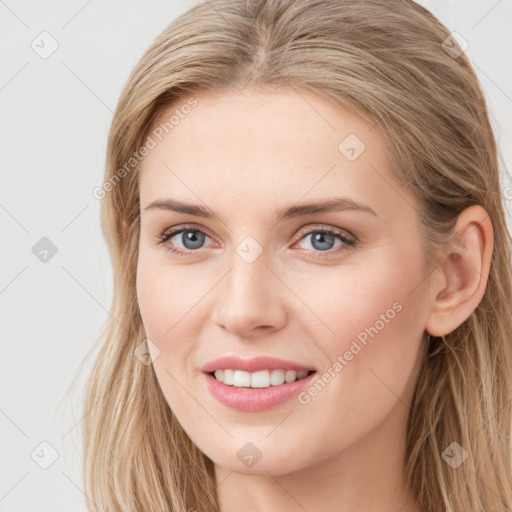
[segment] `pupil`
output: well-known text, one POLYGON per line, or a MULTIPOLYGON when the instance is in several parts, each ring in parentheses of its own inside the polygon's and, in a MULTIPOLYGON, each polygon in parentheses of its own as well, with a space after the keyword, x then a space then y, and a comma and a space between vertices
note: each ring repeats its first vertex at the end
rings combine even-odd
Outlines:
POLYGON ((194 249, 199 248, 202 242, 202 236, 204 236, 196 231, 189 230, 189 231, 183 233, 185 236, 184 240, 184 244, 187 248, 192 249, 194 249), (192 242, 192 246, 187 246, 187 242, 192 242))
MULTIPOLYGON (((317 233, 313 238, 313 246, 315 246, 315 243, 318 242, 325 244, 325 243, 330 244, 330 242, 326 242, 322 240, 325 238, 330 239, 332 244, 332 241, 333 237, 334 236, 323 233, 317 233)), ((327 247, 323 246, 324 247, 314 247, 320 250, 326 250, 330 248, 331 247, 327 247)))

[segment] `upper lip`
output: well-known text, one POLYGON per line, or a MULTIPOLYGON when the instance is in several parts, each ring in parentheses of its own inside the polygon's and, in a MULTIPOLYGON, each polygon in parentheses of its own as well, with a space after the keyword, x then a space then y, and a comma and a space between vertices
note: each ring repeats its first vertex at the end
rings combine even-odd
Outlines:
POLYGON ((263 370, 281 369, 299 371, 303 370, 314 371, 314 368, 302 365, 294 362, 266 356, 260 356, 252 358, 243 358, 236 356, 225 356, 211 361, 204 365, 201 369, 204 372, 209 373, 218 369, 231 369, 252 372, 263 370))

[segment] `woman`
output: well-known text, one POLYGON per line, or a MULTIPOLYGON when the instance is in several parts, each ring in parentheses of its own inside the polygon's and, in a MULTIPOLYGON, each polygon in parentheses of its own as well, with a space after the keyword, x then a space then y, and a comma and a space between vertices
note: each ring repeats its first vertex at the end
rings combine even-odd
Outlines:
POLYGON ((511 510, 511 299, 510 238, 503 209, 496 144, 481 88, 464 52, 440 21, 413 1, 277 0, 209 0, 181 15, 157 38, 133 70, 115 112, 108 143, 107 167, 102 192, 102 221, 114 267, 114 297, 111 314, 88 385, 84 439, 86 491, 92 505, 111 511, 229 511, 248 510, 493 512, 511 510))

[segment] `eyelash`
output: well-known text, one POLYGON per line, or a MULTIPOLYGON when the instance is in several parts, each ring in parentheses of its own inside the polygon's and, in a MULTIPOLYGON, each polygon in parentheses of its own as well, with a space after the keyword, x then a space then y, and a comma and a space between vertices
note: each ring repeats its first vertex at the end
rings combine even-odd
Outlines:
MULTIPOLYGON (((343 252, 355 247, 357 240, 354 238, 345 237, 342 231, 335 230, 327 228, 314 228, 302 234, 299 242, 308 236, 314 233, 320 233, 329 235, 337 238, 343 242, 343 244, 334 249, 329 249, 324 251, 312 250, 305 250, 309 253, 318 258, 324 258, 324 256, 318 255, 325 253, 329 254, 343 252)), ((191 231, 203 234, 209 236, 204 231, 192 225, 184 225, 179 227, 164 231, 164 232, 157 236, 158 244, 164 244, 176 235, 187 231, 191 231)), ((179 257, 184 257, 199 251, 197 250, 199 249, 186 251, 179 249, 177 249, 169 245, 166 250, 179 257)))

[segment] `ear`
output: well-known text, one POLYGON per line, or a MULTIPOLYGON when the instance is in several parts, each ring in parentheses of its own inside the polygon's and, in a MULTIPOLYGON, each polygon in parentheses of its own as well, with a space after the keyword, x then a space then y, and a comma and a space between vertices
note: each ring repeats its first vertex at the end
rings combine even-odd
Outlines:
POLYGON ((454 228, 450 241, 445 245, 441 254, 439 265, 431 281, 431 306, 426 321, 425 330, 433 336, 442 336, 451 332, 464 322, 477 307, 484 294, 489 273, 494 241, 494 234, 491 221, 485 209, 478 205, 474 205, 461 212, 454 228))

